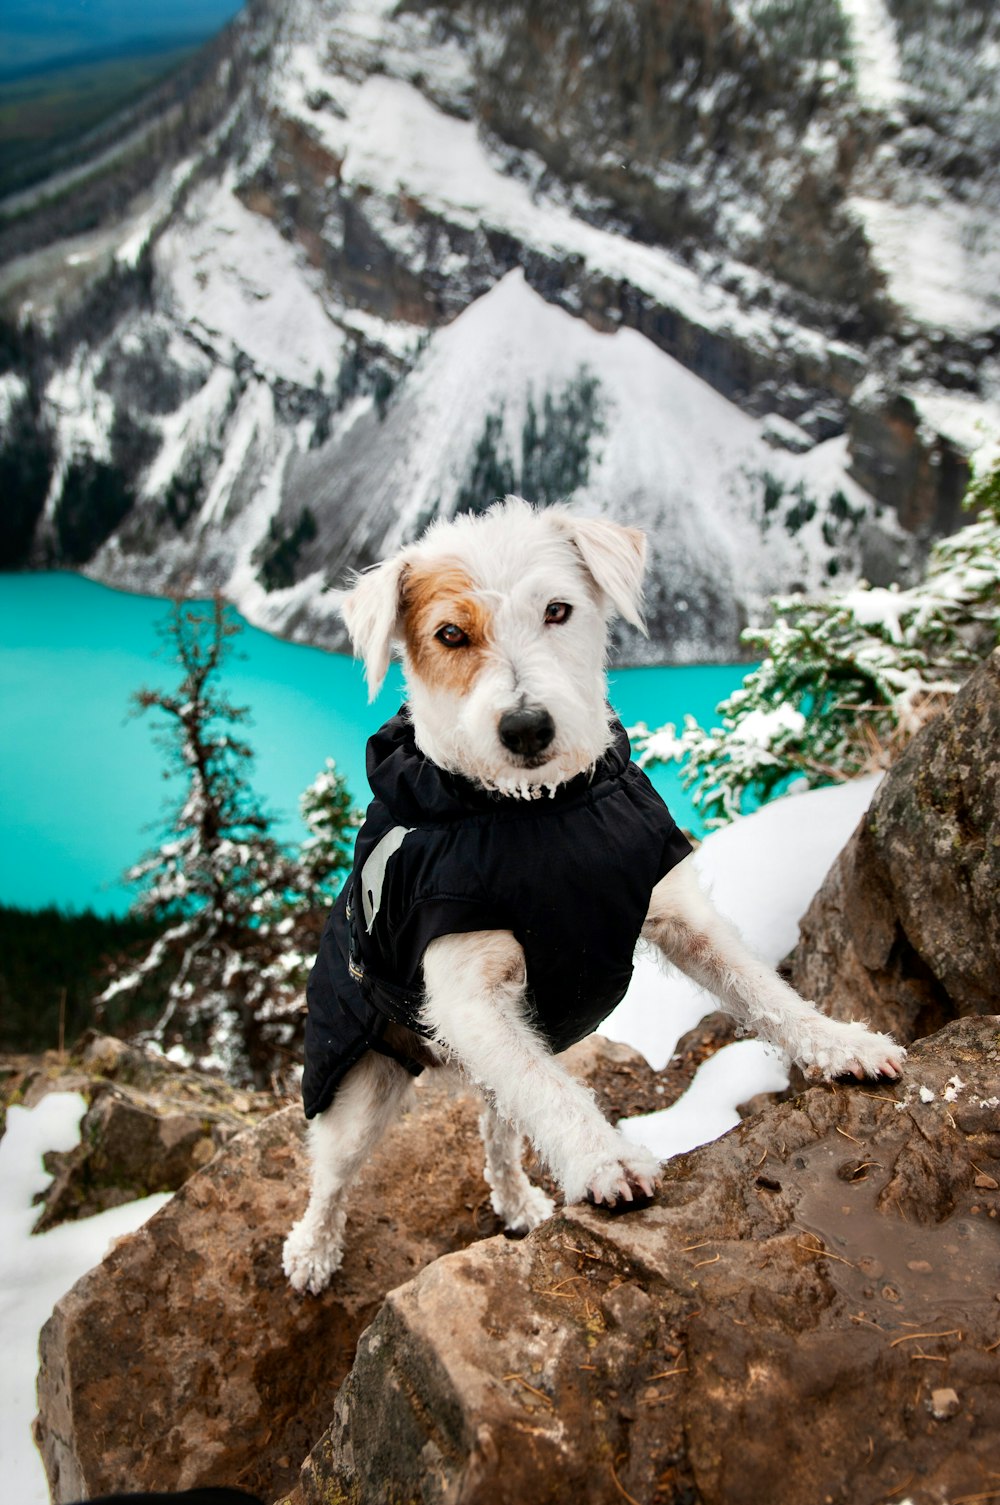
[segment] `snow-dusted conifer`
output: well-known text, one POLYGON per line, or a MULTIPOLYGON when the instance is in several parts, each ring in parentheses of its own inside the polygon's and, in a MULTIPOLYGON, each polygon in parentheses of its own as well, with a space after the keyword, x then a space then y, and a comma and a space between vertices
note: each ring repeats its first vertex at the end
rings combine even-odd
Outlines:
POLYGON ((744 632, 742 640, 764 651, 762 662, 717 710, 721 723, 707 732, 689 715, 681 732, 671 723, 651 732, 643 722, 630 730, 641 766, 670 761, 682 762, 684 783, 695 786, 694 801, 710 826, 721 825, 796 783, 812 787, 847 779, 886 764, 1000 640, 1000 462, 996 463, 970 485, 965 502, 978 515, 957 533, 934 544, 922 582, 907 589, 872 587, 863 582, 853 589, 818 600, 799 595, 775 598, 773 626, 744 632))
POLYGON ((234 730, 246 724, 250 708, 233 704, 220 686, 221 671, 240 626, 218 599, 210 611, 176 602, 161 630, 182 677, 176 692, 141 689, 134 698, 136 712, 160 711, 155 733, 168 761, 164 777, 182 775, 186 789, 163 840, 125 875, 140 888, 133 910, 163 921, 166 928, 139 963, 114 979, 101 998, 135 991, 152 980, 166 996, 166 1009, 147 1037, 178 1059, 198 1058, 236 1077, 266 1082, 296 1058, 295 1040, 301 1026, 303 987, 324 913, 350 860, 350 833, 360 820, 331 758, 301 799, 301 806, 310 834, 297 852, 286 848, 271 835, 271 819, 250 785, 251 746, 234 730))

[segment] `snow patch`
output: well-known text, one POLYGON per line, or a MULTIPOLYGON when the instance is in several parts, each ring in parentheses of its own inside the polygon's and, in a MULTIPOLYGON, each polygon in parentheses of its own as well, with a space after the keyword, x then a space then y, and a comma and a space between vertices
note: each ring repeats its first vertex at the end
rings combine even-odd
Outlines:
POLYGON ((0 425, 4 425, 9 421, 12 411, 27 393, 27 385, 16 373, 6 372, 0 375, 0 425))
POLYGON ((883 0, 840 0, 841 9, 851 28, 857 92, 862 102, 878 110, 891 110, 900 105, 905 97, 900 56, 894 24, 883 0))
MULTIPOLYGON (((343 184, 372 190, 393 204, 401 193, 413 197, 459 226, 498 228, 561 261, 578 256, 596 273, 626 280, 708 329, 733 331, 739 338, 769 349, 791 341, 825 361, 826 347, 823 337, 771 314, 747 312, 730 292, 703 282, 696 272, 657 247, 642 245, 578 219, 570 210, 506 173, 481 138, 474 123, 438 110, 417 88, 399 78, 379 74, 366 78, 359 87, 327 74, 327 90, 338 100, 337 112, 302 109, 305 76, 316 82, 313 62, 306 67, 296 51, 289 83, 279 84, 278 103, 301 120, 340 163, 343 184)), ((411 232, 387 208, 379 227, 381 233, 408 236, 411 232)), ((378 213, 376 204, 368 204, 367 214, 378 213)))
POLYGON ((206 338, 224 362, 231 365, 240 350, 263 372, 311 388, 318 379, 330 381, 340 368, 345 337, 328 316, 316 286, 317 278, 269 220, 243 206, 229 181, 209 185, 192 195, 181 216, 164 234, 156 246, 156 264, 173 289, 176 317, 206 338))
MULTIPOLYGON (((798 938, 798 922, 872 799, 880 775, 783 798, 710 834, 691 859, 718 909, 735 924, 755 953, 774 966, 788 953, 798 938)), ((694 1148, 725 1133, 740 1120, 735 1107, 760 1093, 782 1090, 788 1083, 787 1067, 780 1056, 757 1040, 744 1040, 723 1048, 703 1063, 686 1093, 666 1110, 621 1121, 621 1131, 663 1158, 694 1148)), ((680 1038, 718 1005, 714 999, 683 974, 667 970, 642 947, 627 995, 598 1032, 639 1050, 655 1070, 664 1069, 680 1038)))
MULTIPOLYGON (((773 966, 783 959, 798 940, 798 924, 834 861, 868 807, 881 776, 876 776, 781 798, 709 835, 691 858, 717 909, 733 922, 756 953, 773 966)), ((601 1034, 637 1048, 657 1071, 666 1065, 682 1036, 717 1006, 711 996, 684 975, 671 971, 669 977, 656 959, 643 949, 638 953, 632 982, 624 999, 599 1029, 601 1034)), ((750 1086, 743 1098, 765 1089, 750 1086)))
POLYGON ((69 1151, 79 1142, 79 1123, 88 1105, 79 1093, 49 1093, 33 1110, 15 1106, 8 1108, 5 1133, 0 1145, 0 1323, 4 1336, 4 1361, 0 1369, 0 1456, 3 1460, 5 1494, 20 1505, 50 1505, 46 1477, 31 1435, 31 1425, 36 1409, 35 1383, 38 1332, 59 1299, 102 1258, 114 1241, 134 1231, 169 1200, 169 1194, 154 1195, 79 1221, 63 1224, 42 1235, 30 1235, 39 1210, 32 1202, 52 1181, 42 1164, 42 1155, 49 1150, 69 1151))
POLYGON ((934 199, 923 186, 896 184, 893 191, 907 199, 856 195, 847 201, 859 218, 871 244, 873 257, 887 278, 889 296, 922 324, 969 335, 993 328, 1000 319, 1000 243, 997 238, 995 210, 937 195, 934 199))
POLYGON ((788 1072, 779 1054, 758 1040, 747 1039, 735 1042, 714 1053, 699 1067, 691 1084, 681 1098, 666 1109, 620 1121, 619 1127, 629 1140, 645 1146, 661 1159, 668 1159, 716 1139, 741 1122, 736 1106, 757 1093, 782 1091, 788 1084, 788 1072))

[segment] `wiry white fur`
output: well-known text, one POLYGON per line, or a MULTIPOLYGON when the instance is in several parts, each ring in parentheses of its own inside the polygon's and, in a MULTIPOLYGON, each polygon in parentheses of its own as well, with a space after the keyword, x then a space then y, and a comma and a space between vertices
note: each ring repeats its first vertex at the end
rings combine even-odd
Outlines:
POLYGON ((615 609, 640 626, 645 540, 639 532, 599 519, 578 519, 561 507, 537 512, 513 496, 483 515, 434 524, 420 542, 360 577, 342 607, 356 650, 365 661, 373 694, 382 682, 394 642, 401 647, 418 747, 438 765, 505 794, 528 795, 556 787, 595 765, 610 743, 605 674, 607 623, 615 609), (491 613, 491 651, 469 694, 458 697, 424 685, 403 648, 399 595, 408 568, 457 561, 469 575, 477 595, 491 613), (556 736, 542 765, 527 769, 500 741, 497 727, 504 713, 528 705, 545 707, 555 722, 556 736), (557 627, 545 625, 544 608, 555 599, 573 607, 569 622, 557 627))
POLYGON ((669 872, 654 889, 642 934, 671 962, 716 996, 724 1010, 748 1031, 783 1050, 796 1064, 827 1079, 848 1073, 857 1076, 897 1076, 906 1052, 888 1036, 872 1033, 865 1024, 836 1021, 820 1013, 814 1003, 803 1000, 769 965, 752 953, 731 924, 718 913, 702 889, 690 857, 669 872))
POLYGON ((499 1117, 491 1106, 487 1104, 480 1118, 480 1130, 486 1154, 484 1177, 491 1189, 491 1205, 511 1233, 527 1233, 547 1219, 555 1209, 553 1201, 542 1190, 531 1183, 524 1171, 521 1161, 523 1134, 513 1125, 499 1117))
MULTIPOLYGON (((408 565, 459 560, 492 614, 494 645, 469 694, 457 697, 425 686, 407 662, 411 712, 418 746, 439 765, 505 794, 536 795, 591 768, 607 747, 610 735, 604 680, 606 628, 613 609, 641 626, 642 535, 599 520, 579 520, 561 508, 535 514, 522 500, 510 498, 483 516, 436 524, 419 543, 359 578, 343 609, 357 650, 365 660, 373 694, 387 670, 393 644, 401 639, 400 590, 408 565), (546 707, 555 722, 556 738, 539 768, 524 768, 502 747, 497 728, 503 712, 525 704, 546 707), (569 623, 544 627, 545 605, 565 600, 575 608, 569 623)), ((549 1214, 552 1204, 525 1176, 520 1160, 521 1138, 526 1133, 570 1201, 628 1202, 654 1191, 659 1165, 650 1153, 628 1141, 600 1115, 591 1092, 570 1076, 533 1031, 525 1015, 525 955, 511 933, 496 931, 439 938, 424 953, 425 1021, 443 1055, 480 1089, 487 1106, 482 1121, 493 1206, 511 1230, 526 1232, 549 1214)), ((862 1024, 832 1021, 800 997, 748 948, 704 896, 689 858, 654 888, 643 934, 666 958, 714 993, 727 1013, 817 1075, 898 1076, 906 1051, 862 1024)), ((287 1239, 283 1265, 295 1289, 319 1292, 340 1264, 347 1186, 406 1095, 409 1078, 395 1062, 369 1055, 348 1075, 335 1100, 313 1129, 313 1190, 309 1208, 287 1239)))
POLYGON ((364 1163, 411 1093, 413 1079, 395 1060, 369 1052, 349 1073, 329 1109, 310 1124, 310 1144, 312 1173, 311 1196, 305 1214, 292 1228, 283 1249, 283 1269, 294 1289, 316 1294, 322 1291, 342 1262, 342 1245, 347 1209, 346 1193, 364 1163))

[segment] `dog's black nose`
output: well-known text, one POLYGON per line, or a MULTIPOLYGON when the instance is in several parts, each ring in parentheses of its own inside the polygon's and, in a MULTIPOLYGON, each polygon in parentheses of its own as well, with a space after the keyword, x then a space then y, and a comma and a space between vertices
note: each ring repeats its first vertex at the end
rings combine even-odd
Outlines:
POLYGON ((536 756, 549 746, 555 736, 555 725, 549 712, 543 707, 529 707, 504 713, 499 720, 498 729, 501 742, 511 752, 524 757, 536 756))

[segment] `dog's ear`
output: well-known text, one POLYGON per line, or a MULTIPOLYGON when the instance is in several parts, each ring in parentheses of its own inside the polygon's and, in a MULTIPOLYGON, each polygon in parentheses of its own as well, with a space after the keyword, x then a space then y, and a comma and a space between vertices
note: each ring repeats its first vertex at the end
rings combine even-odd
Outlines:
POLYGON ((646 629, 642 614, 643 584, 646 556, 646 535, 640 530, 620 525, 603 519, 579 518, 565 511, 550 513, 557 524, 572 540, 600 591, 608 597, 622 617, 645 634, 646 629))
POLYGON ((355 577, 353 587, 340 603, 340 610, 349 631, 355 654, 364 661, 370 700, 374 700, 383 682, 389 667, 393 642, 400 634, 401 588, 407 565, 406 555, 400 554, 369 569, 355 577))

